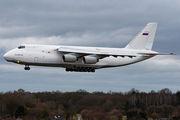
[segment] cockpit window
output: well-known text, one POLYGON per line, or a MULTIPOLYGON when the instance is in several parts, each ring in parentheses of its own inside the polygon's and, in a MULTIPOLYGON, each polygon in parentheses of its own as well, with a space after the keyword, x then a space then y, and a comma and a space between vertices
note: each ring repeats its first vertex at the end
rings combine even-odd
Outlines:
POLYGON ((22 49, 26 47, 24 46, 19 46, 18 49, 22 49))

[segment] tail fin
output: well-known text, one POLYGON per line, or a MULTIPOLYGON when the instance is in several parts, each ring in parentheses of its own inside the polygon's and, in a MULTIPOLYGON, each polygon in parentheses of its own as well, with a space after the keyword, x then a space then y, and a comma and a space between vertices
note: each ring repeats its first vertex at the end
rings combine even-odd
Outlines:
POLYGON ((130 49, 142 49, 151 50, 152 48, 153 43, 157 27, 157 23, 148 23, 134 38, 125 48, 130 49))

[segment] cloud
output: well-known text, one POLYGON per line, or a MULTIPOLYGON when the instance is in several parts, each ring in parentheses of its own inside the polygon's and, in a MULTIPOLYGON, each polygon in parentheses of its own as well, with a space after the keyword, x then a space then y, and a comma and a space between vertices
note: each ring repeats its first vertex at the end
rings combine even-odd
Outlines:
MULTIPOLYGON (((62 0, 59 1, 39 0, 24 1, 20 0, 11 1, 7 0, 0 2, 1 13, 0 20, 0 52, 2 57, 4 53, 18 46, 23 43, 38 44, 70 45, 83 46, 116 47, 114 48, 125 47, 148 22, 158 22, 158 27, 153 47, 153 50, 163 53, 168 53, 173 52, 178 54, 180 50, 179 46, 180 30, 180 18, 178 14, 180 2, 178 1, 145 1, 139 0, 133 1, 113 0, 115 1, 103 0, 96 1, 94 0, 90 1, 76 0, 72 1, 62 0)), ((109 90, 126 92, 132 88, 140 89, 140 91, 144 91, 159 90, 165 87, 170 88, 174 93, 178 90, 180 68, 179 67, 179 55, 175 56, 158 56, 143 62, 127 66, 121 67, 97 70, 95 74, 83 73, 66 73, 63 68, 32 67, 31 71, 24 71, 22 66, 6 62, 1 58, 0 68, 1 74, 0 76, 1 80, 0 91, 7 91, 22 88, 24 88, 30 91, 43 91, 50 90, 75 91, 79 89, 84 89, 90 91, 101 91, 108 92, 109 90)))
MULTIPOLYGON (((107 47, 115 47, 119 48, 121 47, 125 47, 125 43, 126 44, 132 40, 130 39, 134 38, 128 33, 132 32, 132 29, 128 28, 121 28, 123 29, 119 29, 112 31, 108 32, 94 33, 89 31, 82 33, 76 33, 70 32, 66 34, 59 36, 40 37, 28 37, 1 39, 0 40, 1 41, 0 48, 4 49, 7 51, 14 48, 18 47, 21 44, 45 44, 64 45, 71 45, 88 46, 107 47), (113 42, 109 43, 109 42, 113 40, 113 42), (116 44, 116 45, 113 44, 117 43, 116 44), (9 44, 10 43, 12 44, 9 44), (124 45, 121 45, 122 44, 124 45)), ((16 29, 15 29, 11 31, 14 31, 15 33, 16 29)), ((19 29, 21 29, 20 27, 19 29)))

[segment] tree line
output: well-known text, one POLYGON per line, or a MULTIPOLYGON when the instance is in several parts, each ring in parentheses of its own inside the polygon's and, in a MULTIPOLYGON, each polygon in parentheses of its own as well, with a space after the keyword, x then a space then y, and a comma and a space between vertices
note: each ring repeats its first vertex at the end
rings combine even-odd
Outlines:
POLYGON ((147 118, 157 119, 160 118, 166 118, 174 120, 180 120, 180 91, 173 93, 167 88, 165 88, 156 92, 152 90, 150 93, 140 92, 134 88, 129 91, 124 93, 120 92, 114 92, 110 91, 106 93, 97 91, 92 93, 90 93, 84 90, 80 90, 73 92, 63 92, 59 91, 45 92, 40 92, 34 93, 28 92, 22 89, 15 91, 11 91, 3 93, 2 91, 0 94, 0 119, 10 119, 14 120, 16 118, 22 118, 26 120, 49 120, 49 115, 62 115, 68 120, 73 120, 73 116, 78 114, 82 114, 83 120, 122 120, 123 116, 127 116, 127 120, 147 120, 147 118))

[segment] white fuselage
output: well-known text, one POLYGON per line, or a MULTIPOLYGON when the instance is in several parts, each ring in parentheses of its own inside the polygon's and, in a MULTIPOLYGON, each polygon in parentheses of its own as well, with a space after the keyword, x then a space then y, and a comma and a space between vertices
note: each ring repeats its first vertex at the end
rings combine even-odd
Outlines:
POLYGON ((66 68, 66 71, 85 72, 95 72, 95 69, 122 66, 131 64, 145 60, 157 55, 166 55, 151 50, 152 48, 153 43, 157 27, 157 23, 153 22, 151 22, 146 25, 133 39, 126 47, 122 48, 116 48, 94 47, 90 47, 68 46, 47 45, 43 45, 24 44, 15 49, 12 50, 8 52, 4 55, 4 59, 10 62, 12 62, 25 65, 25 70, 30 70, 30 65, 39 66, 60 67, 62 67, 66 68))
POLYGON ((69 46, 65 46, 45 45, 41 45, 25 44, 21 45, 26 47, 24 48, 16 48, 8 52, 4 55, 5 60, 19 64, 28 65, 40 66, 59 67, 71 68, 78 67, 92 67, 96 69, 108 67, 114 67, 127 65, 142 61, 152 57, 153 56, 143 56, 137 53, 141 53, 143 52, 147 53, 148 52, 153 52, 155 51, 147 50, 137 50, 133 49, 117 48, 94 47, 85 47, 69 46), (77 61, 75 62, 64 62, 62 58, 63 54, 64 55, 68 53, 59 52, 57 49, 61 47, 66 47, 76 49, 85 49, 88 51, 97 51, 102 53, 103 54, 107 53, 128 54, 132 54, 136 56, 137 57, 119 56, 111 56, 105 57, 99 60, 97 63, 93 64, 87 64, 83 62, 82 57, 79 57, 77 61))

